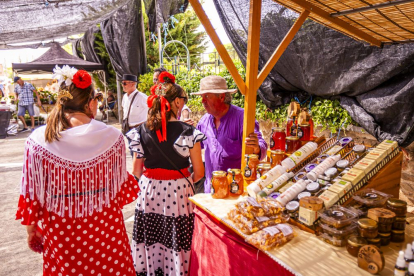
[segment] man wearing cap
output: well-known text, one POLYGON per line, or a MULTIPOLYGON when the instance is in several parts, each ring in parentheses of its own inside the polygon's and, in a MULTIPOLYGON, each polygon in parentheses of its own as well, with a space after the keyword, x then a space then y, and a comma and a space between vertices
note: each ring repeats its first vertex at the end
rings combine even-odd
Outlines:
POLYGON ((123 89, 126 93, 123 97, 122 101, 123 115, 123 119, 126 120, 128 116, 128 122, 131 129, 145 122, 147 119, 148 110, 147 101, 148 96, 145 94, 137 90, 137 76, 128 74, 123 74, 122 85, 123 89), (129 110, 129 116, 127 115, 129 110))
MULTIPOLYGON (((226 81, 224 78, 217 76, 210 76, 203 78, 200 82, 200 91, 192 94, 202 96, 202 103, 208 114, 205 114, 198 123, 197 128, 199 130, 207 136, 207 140, 201 142, 202 146, 205 150, 205 169, 206 179, 204 185, 204 189, 206 193, 210 192, 210 187, 212 172, 218 170, 226 171, 230 168, 240 168, 241 164, 241 160, 243 131, 244 109, 231 104, 231 94, 236 92, 236 89, 228 89, 226 81)), ((264 140, 260 132, 257 120, 255 123, 255 131, 247 136, 245 141, 246 147, 253 149, 253 154, 258 154, 260 159, 266 158, 267 144, 264 140)))
POLYGON ((23 125, 23 131, 27 131, 28 129, 27 125, 24 118, 27 109, 31 119, 31 131, 33 131, 35 126, 34 115, 34 103, 33 92, 35 92, 37 97, 37 106, 41 106, 40 98, 38 92, 31 83, 25 82, 19 77, 15 77, 13 82, 17 84, 15 86, 15 90, 16 97, 19 101, 18 106, 18 118, 22 121, 23 125))

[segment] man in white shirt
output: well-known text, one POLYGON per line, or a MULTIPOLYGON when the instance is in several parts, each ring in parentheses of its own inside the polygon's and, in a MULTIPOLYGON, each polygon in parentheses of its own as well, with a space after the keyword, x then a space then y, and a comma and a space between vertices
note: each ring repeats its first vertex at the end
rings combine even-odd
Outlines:
POLYGON ((122 100, 123 114, 123 118, 124 120, 128 118, 128 123, 131 129, 143 123, 147 120, 148 109, 147 100, 148 96, 145 94, 137 90, 137 76, 128 74, 124 74, 122 81, 122 86, 125 93, 122 100), (131 107, 130 111, 128 116, 128 112, 130 107, 131 107))

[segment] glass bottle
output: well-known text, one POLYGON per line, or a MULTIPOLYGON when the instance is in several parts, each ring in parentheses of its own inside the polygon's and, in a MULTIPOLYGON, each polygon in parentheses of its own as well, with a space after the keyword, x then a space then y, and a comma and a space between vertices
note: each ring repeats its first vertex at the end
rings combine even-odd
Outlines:
POLYGON ((225 171, 213 171, 212 175, 211 192, 212 197, 216 199, 221 199, 225 198, 229 196, 229 187, 225 171))
POLYGON ((285 133, 283 128, 279 127, 275 127, 273 128, 272 129, 272 133, 270 141, 270 149, 273 150, 283 150, 285 149, 286 137, 286 133, 285 133))
POLYGON ((244 188, 243 178, 240 169, 228 169, 227 180, 230 187, 230 195, 239 195, 243 194, 244 191, 243 187, 244 188))
POLYGON ((299 140, 299 137, 295 136, 290 136, 286 137, 286 154, 291 154, 298 150, 301 146, 301 144, 299 140))
POLYGON ((259 156, 255 154, 249 154, 251 155, 246 155, 246 165, 244 175, 246 181, 253 181, 257 179, 257 167, 259 163, 259 156))
POLYGON ((280 165, 282 161, 286 158, 286 154, 284 150, 272 150, 270 156, 270 163, 272 168, 276 166, 276 165, 280 165))

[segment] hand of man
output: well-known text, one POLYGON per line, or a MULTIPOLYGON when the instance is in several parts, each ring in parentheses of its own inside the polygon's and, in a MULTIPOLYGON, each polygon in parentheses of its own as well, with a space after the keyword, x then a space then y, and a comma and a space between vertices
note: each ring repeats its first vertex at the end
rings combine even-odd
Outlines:
POLYGON ((258 139, 256 134, 254 132, 252 133, 251 133, 247 136, 245 141, 246 147, 251 148, 253 149, 253 153, 256 154, 260 154, 260 148, 258 139))
POLYGON ((37 230, 35 225, 33 225, 27 227, 28 239, 27 238, 29 248, 33 251, 40 254, 44 251, 43 250, 42 234, 38 231, 37 230))

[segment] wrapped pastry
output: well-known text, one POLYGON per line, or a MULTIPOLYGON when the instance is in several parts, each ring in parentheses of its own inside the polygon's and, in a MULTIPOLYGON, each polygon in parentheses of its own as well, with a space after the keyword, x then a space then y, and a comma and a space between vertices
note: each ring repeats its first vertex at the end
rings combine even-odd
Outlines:
POLYGON ((251 197, 247 197, 247 199, 236 204, 237 209, 246 217, 252 219, 255 217, 265 216, 266 212, 266 211, 262 206, 262 205, 258 203, 255 199, 251 197))
POLYGON ((288 242, 294 238, 294 234, 293 230, 289 225, 285 224, 278 224, 278 225, 270 227, 265 228, 250 236, 246 238, 246 242, 262 250, 270 250, 276 247, 283 245, 288 242))

